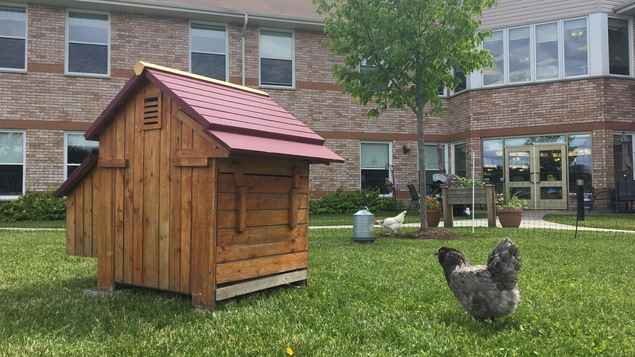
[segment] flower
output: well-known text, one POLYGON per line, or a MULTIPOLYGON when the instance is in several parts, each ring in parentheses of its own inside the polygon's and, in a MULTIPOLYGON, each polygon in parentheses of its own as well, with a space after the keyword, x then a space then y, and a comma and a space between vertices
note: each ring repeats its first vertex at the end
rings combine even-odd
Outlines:
POLYGON ((294 352, 293 351, 290 347, 287 347, 286 350, 287 355, 292 356, 293 356, 294 352))
POLYGON ((439 202, 437 198, 438 197, 431 196, 427 196, 425 197, 426 209, 431 210, 435 210, 439 208, 439 202))
POLYGON ((396 186, 395 180, 394 179, 386 178, 385 181, 385 185, 388 186, 396 186))

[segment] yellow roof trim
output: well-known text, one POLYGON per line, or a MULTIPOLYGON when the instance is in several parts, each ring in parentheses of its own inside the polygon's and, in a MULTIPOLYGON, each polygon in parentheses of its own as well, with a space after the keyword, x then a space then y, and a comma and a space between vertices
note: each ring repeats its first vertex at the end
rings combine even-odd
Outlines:
POLYGON ((187 72, 142 61, 138 61, 134 67, 134 71, 137 76, 141 74, 145 68, 150 68, 158 70, 192 78, 205 81, 212 83, 245 91, 265 96, 270 96, 266 92, 256 89, 223 81, 187 72))

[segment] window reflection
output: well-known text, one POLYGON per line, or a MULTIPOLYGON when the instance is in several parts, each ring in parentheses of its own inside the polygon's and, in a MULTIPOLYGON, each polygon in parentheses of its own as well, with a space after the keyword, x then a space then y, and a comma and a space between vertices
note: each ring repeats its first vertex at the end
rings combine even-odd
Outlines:
POLYGON ((586 19, 578 19, 574 20, 564 21, 564 51, 565 77, 583 75, 588 74, 588 57, 587 34, 587 28, 586 19))
POLYGON ((608 21, 609 56, 610 74, 626 75, 630 75, 629 37, 628 28, 628 20, 623 19, 609 18, 608 21))
POLYGON ((527 27, 518 28, 509 30, 509 79, 510 83, 530 81, 531 79, 530 38, 530 29, 527 25, 527 27))
POLYGON ((556 22, 545 24, 535 26, 536 34, 536 79, 539 80, 558 78, 559 74, 558 49, 558 25, 556 22))
POLYGON ((483 48, 490 51, 490 54, 493 58, 494 67, 490 68, 486 68, 483 70, 484 76, 484 85, 504 84, 504 59, 503 36, 503 30, 498 31, 494 31, 491 38, 486 39, 483 44, 483 48))

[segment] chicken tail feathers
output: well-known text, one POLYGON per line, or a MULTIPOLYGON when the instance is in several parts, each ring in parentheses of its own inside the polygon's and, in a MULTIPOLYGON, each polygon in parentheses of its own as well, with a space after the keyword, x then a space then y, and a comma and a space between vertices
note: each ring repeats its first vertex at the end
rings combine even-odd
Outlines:
POLYGON ((511 290, 517 287, 517 272, 521 269, 522 261, 519 256, 520 254, 520 250, 516 244, 509 238, 503 238, 494 249, 488 259, 487 267, 494 281, 496 282, 498 289, 505 290, 511 290))

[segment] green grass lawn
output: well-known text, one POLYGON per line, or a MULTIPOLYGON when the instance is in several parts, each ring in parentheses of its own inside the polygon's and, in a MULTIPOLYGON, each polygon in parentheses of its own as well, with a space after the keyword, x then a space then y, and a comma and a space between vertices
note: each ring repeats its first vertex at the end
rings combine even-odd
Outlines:
MULTIPOLYGON (((578 226, 608 229, 631 230, 635 230, 635 213, 621 213, 617 214, 599 213, 594 213, 589 215, 585 215, 585 219, 578 222, 578 226)), ((548 214, 542 218, 547 221, 575 226, 576 222, 576 214, 548 214)))
POLYGON ((88 258, 66 257, 63 232, 36 232, 0 231, 0 355, 109 356, 284 356, 286 347, 292 347, 295 356, 622 356, 635 355, 635 250, 634 237, 629 234, 596 233, 572 239, 571 231, 478 228, 474 236, 461 229, 466 239, 449 241, 379 238, 372 244, 351 244, 352 229, 310 229, 309 286, 298 289, 279 288, 253 294, 222 304, 216 310, 202 313, 194 311, 189 297, 143 289, 122 289, 108 296, 86 296, 82 289, 96 286, 96 260, 88 258), (524 263, 518 279, 522 300, 516 313, 496 322, 477 322, 462 309, 447 287, 434 252, 441 244, 463 250, 473 262, 482 263, 502 236, 509 236, 520 246, 524 263))

